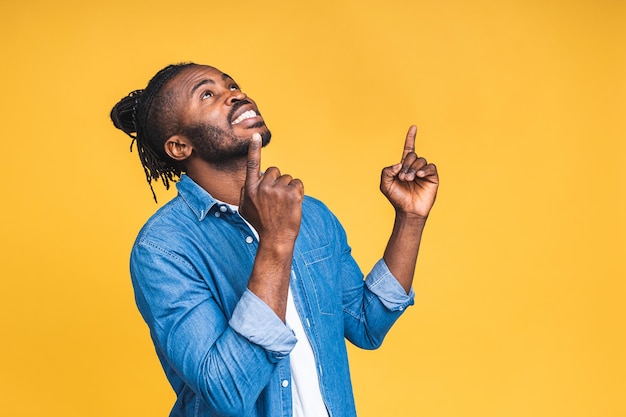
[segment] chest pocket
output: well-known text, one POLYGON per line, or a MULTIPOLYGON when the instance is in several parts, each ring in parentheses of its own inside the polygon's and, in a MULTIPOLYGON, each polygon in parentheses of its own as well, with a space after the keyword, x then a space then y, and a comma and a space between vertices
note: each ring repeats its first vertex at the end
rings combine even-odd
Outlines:
POLYGON ((337 263, 339 258, 333 254, 332 245, 328 244, 302 253, 302 259, 306 270, 303 279, 308 280, 306 287, 308 289, 312 288, 319 311, 323 314, 334 315, 338 308, 341 309, 341 302, 340 267, 337 263))

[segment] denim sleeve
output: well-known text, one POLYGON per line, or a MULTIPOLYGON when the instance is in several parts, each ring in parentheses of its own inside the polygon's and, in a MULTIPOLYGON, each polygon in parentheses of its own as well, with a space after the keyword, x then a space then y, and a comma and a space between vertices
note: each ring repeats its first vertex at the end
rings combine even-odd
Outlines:
POLYGON ((131 272, 137 305, 149 328, 157 351, 165 358, 162 363, 169 380, 183 381, 201 398, 216 415, 247 415, 253 407, 262 390, 266 387, 278 362, 290 352, 297 341, 291 331, 274 313, 249 291, 245 292, 234 307, 233 314, 228 317, 219 298, 213 295, 192 264, 183 255, 169 251, 150 241, 141 241, 136 244, 131 255, 131 272))
POLYGON ((249 290, 246 290, 242 296, 234 311, 229 323, 231 327, 239 334, 251 342, 264 348, 272 358, 280 359, 288 355, 295 346, 296 340, 294 333, 283 323, 269 306, 249 290))
POLYGON ((415 295, 412 287, 408 295, 390 271, 382 257, 375 265, 365 281, 367 288, 374 294, 375 294, 385 307, 391 311, 402 311, 409 306, 413 304, 415 295))

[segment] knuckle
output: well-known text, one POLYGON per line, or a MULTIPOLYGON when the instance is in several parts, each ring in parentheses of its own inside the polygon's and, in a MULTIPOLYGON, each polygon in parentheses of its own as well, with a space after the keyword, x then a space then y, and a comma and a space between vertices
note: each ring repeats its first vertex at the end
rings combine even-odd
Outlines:
POLYGON ((262 193, 267 194, 272 192, 274 187, 273 186, 272 184, 267 182, 268 181, 261 181, 259 184, 257 189, 259 193, 262 193))
POLYGON ((265 171, 265 175, 268 175, 269 173, 269 177, 277 178, 281 176, 280 170, 276 167, 273 166, 266 169, 268 170, 265 171))

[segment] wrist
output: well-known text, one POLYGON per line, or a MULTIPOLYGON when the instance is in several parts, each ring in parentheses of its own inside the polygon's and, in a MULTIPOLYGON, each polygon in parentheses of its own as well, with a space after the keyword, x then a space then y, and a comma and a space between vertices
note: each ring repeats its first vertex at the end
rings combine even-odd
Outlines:
POLYGON ((428 214, 424 215, 419 214, 410 212, 405 212, 400 210, 396 210, 396 222, 400 222, 412 225, 419 226, 423 226, 426 222, 428 218, 428 214))
POLYGON ((285 257, 289 259, 292 257, 295 244, 296 236, 259 236, 259 251, 268 253, 277 258, 285 257))

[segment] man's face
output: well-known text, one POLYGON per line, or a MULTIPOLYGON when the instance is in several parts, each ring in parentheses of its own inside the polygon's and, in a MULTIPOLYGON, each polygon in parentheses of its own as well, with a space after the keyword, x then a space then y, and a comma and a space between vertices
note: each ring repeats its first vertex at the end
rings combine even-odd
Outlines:
POLYGON ((271 135, 254 101, 247 97, 231 77, 212 67, 206 66, 194 66, 181 72, 168 87, 173 89, 177 97, 181 126, 181 133, 191 140, 198 155, 207 162, 219 164, 227 164, 234 159, 239 159, 246 156, 250 139, 253 133, 259 132, 263 139, 263 146, 270 142, 271 135))

